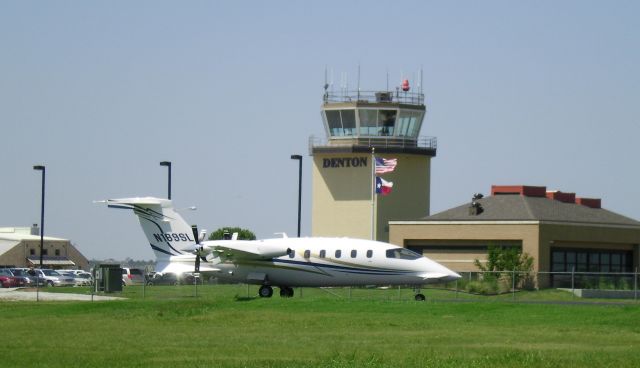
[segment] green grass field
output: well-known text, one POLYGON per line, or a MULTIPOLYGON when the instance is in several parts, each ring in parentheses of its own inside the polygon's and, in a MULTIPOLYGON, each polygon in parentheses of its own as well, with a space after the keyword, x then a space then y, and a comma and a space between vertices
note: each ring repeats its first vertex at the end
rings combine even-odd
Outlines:
MULTIPOLYGON (((409 290, 353 290, 350 298, 342 289, 339 296, 317 289, 305 289, 293 299, 247 297, 247 286, 206 286, 199 287, 199 296, 195 298, 192 286, 147 288, 143 300, 140 287, 129 287, 121 294, 130 300, 106 302, 0 302, 0 324, 5 337, 0 345, 0 366, 6 367, 290 367, 640 367, 640 306, 633 304, 617 306, 508 303, 491 303, 475 301, 447 302, 433 298, 423 303, 411 302, 409 290)), ((248 295, 256 294, 253 285, 248 295)))

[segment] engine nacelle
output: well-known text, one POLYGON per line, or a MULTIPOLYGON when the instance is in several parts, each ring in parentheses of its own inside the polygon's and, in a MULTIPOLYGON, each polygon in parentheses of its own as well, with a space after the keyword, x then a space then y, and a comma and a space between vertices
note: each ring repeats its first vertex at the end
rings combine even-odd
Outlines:
POLYGON ((273 244, 260 244, 257 248, 258 255, 263 258, 267 259, 272 258, 279 257, 291 254, 292 250, 290 248, 273 244))

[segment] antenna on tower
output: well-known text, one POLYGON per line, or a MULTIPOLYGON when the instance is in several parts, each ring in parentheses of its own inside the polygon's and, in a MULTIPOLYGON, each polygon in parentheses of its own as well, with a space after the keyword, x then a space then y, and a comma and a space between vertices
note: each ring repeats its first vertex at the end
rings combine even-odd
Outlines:
POLYGON ((422 95, 423 91, 423 67, 421 64, 420 71, 420 92, 422 95))
POLYGON ((360 100, 360 63, 358 63, 358 67, 357 84, 357 100, 360 100))
POLYGON ((389 75, 388 66, 386 69, 386 91, 389 91, 389 75))
POLYGON ((334 79, 334 71, 332 67, 330 70, 330 79, 329 84, 331 88, 331 92, 333 93, 334 79))
POLYGON ((327 80, 327 67, 325 64, 324 79, 324 88, 325 92, 326 92, 329 86, 327 80))

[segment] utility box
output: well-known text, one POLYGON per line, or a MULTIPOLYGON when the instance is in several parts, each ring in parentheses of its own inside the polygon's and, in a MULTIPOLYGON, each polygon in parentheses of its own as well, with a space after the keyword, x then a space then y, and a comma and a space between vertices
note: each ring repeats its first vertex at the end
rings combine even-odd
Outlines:
POLYGON ((122 269, 119 264, 100 264, 100 283, 102 288, 105 293, 120 292, 122 291, 122 269))

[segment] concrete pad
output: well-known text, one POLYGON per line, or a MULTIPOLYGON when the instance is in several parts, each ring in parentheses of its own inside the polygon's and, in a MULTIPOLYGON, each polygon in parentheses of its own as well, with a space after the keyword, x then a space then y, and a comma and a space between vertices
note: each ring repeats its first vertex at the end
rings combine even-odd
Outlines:
POLYGON ((35 301, 39 299, 41 301, 93 301, 122 300, 127 298, 96 295, 93 296, 89 294, 55 293, 40 291, 39 293, 35 291, 23 291, 17 288, 0 288, 0 301, 35 301))

